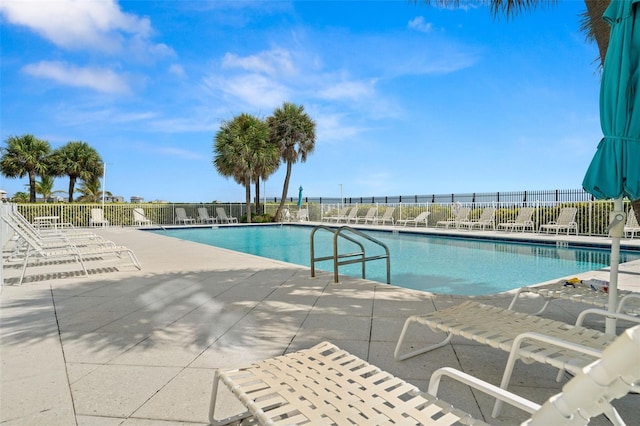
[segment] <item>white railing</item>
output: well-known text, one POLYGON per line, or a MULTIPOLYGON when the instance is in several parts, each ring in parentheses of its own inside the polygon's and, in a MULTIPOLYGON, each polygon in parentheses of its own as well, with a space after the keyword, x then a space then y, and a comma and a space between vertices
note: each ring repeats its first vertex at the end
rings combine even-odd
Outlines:
MULTIPOLYGON (((480 203, 372 203, 305 203, 299 208, 296 203, 286 203, 284 207, 289 210, 291 217, 296 217, 296 212, 301 208, 308 209, 310 221, 322 221, 323 216, 336 214, 341 207, 358 207, 358 216, 363 216, 372 207, 376 207, 380 217, 388 207, 395 207, 393 215, 395 220, 401 219, 414 218, 424 211, 430 211, 428 226, 434 226, 438 221, 452 218, 455 211, 462 206, 471 208, 470 220, 477 218, 485 207, 496 207, 495 224, 513 221, 521 207, 535 207, 533 218, 534 228, 538 230, 540 226, 556 219, 561 207, 576 207, 578 211, 576 217, 579 235, 605 236, 609 220, 609 214, 613 209, 613 201, 547 202, 535 202, 507 203, 488 202, 480 203)), ((113 204, 109 203, 104 205, 104 218, 109 221, 109 226, 134 226, 133 208, 142 208, 146 216, 155 225, 175 225, 175 208, 180 207, 185 209, 187 216, 198 219, 198 208, 205 207, 211 217, 216 217, 216 208, 223 207, 229 216, 233 216, 241 220, 246 212, 245 205, 240 203, 175 203, 159 204, 153 203, 131 204, 113 204)), ((66 222, 78 227, 88 227, 92 208, 102 208, 102 204, 60 203, 42 203, 34 204, 26 203, 18 205, 18 210, 31 221, 37 216, 58 216, 60 222, 66 222)), ((267 215, 274 216, 279 204, 271 202, 260 206, 267 215)), ((625 211, 629 211, 630 203, 625 202, 625 211)))

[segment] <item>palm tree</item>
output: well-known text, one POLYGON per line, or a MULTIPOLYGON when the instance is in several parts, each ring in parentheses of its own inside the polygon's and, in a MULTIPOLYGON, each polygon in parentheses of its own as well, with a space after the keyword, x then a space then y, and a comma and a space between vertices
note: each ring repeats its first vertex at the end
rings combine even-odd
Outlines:
POLYGON ((265 122, 250 114, 242 113, 231 120, 223 122, 220 129, 215 135, 214 152, 214 165, 220 174, 226 177, 232 177, 238 183, 245 187, 247 218, 247 222, 251 224, 251 183, 254 178, 261 175, 264 168, 256 153, 260 151, 268 139, 269 130, 265 122))
MULTIPOLYGON (((99 202, 103 195, 101 188, 100 180, 96 177, 89 180, 82 180, 77 191, 81 194, 77 201, 88 202, 99 202)), ((104 196, 111 196, 111 192, 106 191, 104 196)))
MULTIPOLYGON (((597 61, 600 67, 603 66, 609 42, 610 31, 610 27, 602 18, 604 12, 611 2, 611 0, 584 0, 586 7, 586 11, 582 14, 581 29, 586 35, 587 40, 597 43, 599 54, 597 61)), ((522 12, 533 9, 544 4, 555 4, 558 0, 477 0, 473 3, 488 4, 494 17, 503 13, 508 19, 522 12)), ((458 7, 460 4, 472 2, 472 0, 421 0, 426 4, 437 4, 458 7)), ((637 219, 640 223, 640 199, 631 201, 637 219)))
POLYGON ((287 168, 283 188, 282 197, 275 216, 276 221, 280 220, 288 189, 292 166, 296 161, 306 162, 307 156, 312 153, 315 147, 315 123, 308 114, 304 112, 304 107, 293 104, 294 103, 285 102, 282 107, 278 108, 274 111, 273 115, 267 118, 267 122, 270 132, 269 137, 271 141, 279 146, 281 159, 287 164, 287 168))
POLYGON ((53 190, 54 183, 54 179, 47 175, 42 175, 40 181, 36 181, 36 193, 43 195, 43 201, 46 202, 51 195, 57 192, 62 192, 53 190))
POLYGON ((6 146, 1 149, 2 155, 0 159, 0 170, 4 176, 11 178, 21 178, 28 174, 29 180, 29 202, 36 202, 36 176, 47 175, 49 166, 49 156, 51 151, 51 147, 47 141, 38 139, 30 134, 26 134, 19 137, 13 136, 9 137, 6 141, 6 146))
POLYGON ((24 192, 17 192, 13 195, 12 200, 12 202, 17 203, 25 203, 29 201, 29 194, 28 194, 24 192))
POLYGON ((86 142, 78 141, 72 141, 55 150, 52 156, 52 172, 57 176, 69 176, 68 202, 73 202, 73 194, 75 190, 75 185, 78 179, 85 181, 91 181, 102 175, 104 164, 98 152, 86 142))

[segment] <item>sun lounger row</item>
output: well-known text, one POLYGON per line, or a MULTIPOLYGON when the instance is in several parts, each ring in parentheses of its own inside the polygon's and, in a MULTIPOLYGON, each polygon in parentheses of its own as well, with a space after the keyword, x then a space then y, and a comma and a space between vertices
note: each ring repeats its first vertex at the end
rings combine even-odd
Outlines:
POLYGON ((327 215, 323 216, 322 221, 339 223, 359 223, 368 224, 366 223, 384 225, 388 223, 392 225, 394 224, 393 214, 395 210, 395 207, 387 207, 382 216, 377 216, 378 209, 374 207, 370 208, 364 216, 358 216, 358 207, 345 207, 339 210, 336 215, 327 215))
POLYGON ((85 275, 89 274, 85 265, 85 260, 90 257, 95 258, 114 254, 118 259, 124 254, 128 255, 130 260, 137 269, 141 269, 141 266, 133 251, 123 246, 119 246, 93 233, 62 228, 39 230, 34 227, 20 214, 15 210, 2 215, 2 219, 15 234, 18 238, 15 244, 15 248, 8 261, 19 261, 23 263, 18 285, 22 284, 30 262, 43 260, 58 259, 69 259, 79 262, 85 275))

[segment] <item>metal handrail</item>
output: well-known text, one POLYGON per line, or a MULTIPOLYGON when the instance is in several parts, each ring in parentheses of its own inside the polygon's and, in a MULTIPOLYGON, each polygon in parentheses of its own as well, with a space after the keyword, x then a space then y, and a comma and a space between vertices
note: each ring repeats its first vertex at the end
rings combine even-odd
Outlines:
POLYGON ((310 251, 311 277, 315 277, 315 263, 320 261, 333 260, 334 266, 334 282, 338 284, 338 270, 339 266, 357 263, 361 263, 362 267, 362 278, 366 279, 366 269, 365 265, 367 261, 383 259, 386 259, 387 273, 387 284, 390 284, 391 279, 390 274, 390 253, 388 247, 380 241, 364 233, 349 226, 343 226, 336 228, 323 225, 316 225, 313 229, 310 235, 310 251), (315 241, 314 239, 316 232, 321 229, 333 233, 333 254, 329 256, 315 257, 315 241), (365 239, 383 248, 385 252, 385 255, 366 256, 364 245, 359 241, 352 237, 344 234, 343 231, 347 231, 365 239), (338 237, 343 238, 356 244, 360 249, 360 251, 349 253, 338 254, 338 237))

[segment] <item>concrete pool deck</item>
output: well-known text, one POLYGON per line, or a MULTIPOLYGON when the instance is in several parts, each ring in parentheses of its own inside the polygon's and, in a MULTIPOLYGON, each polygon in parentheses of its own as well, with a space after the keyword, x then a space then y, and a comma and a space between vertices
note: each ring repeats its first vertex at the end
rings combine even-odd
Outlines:
MULTIPOLYGON (((77 264, 52 262, 27 270, 29 279, 21 286, 5 285, 0 296, 0 361, 0 423, 8 425, 206 425, 214 369, 233 367, 304 348, 326 340, 425 390, 432 371, 443 366, 455 367, 497 385, 507 360, 505 353, 455 337, 450 345, 402 362, 393 360, 393 351, 405 319, 412 314, 440 309, 469 299, 461 296, 441 296, 344 276, 338 285, 327 272, 311 279, 308 268, 128 228, 97 228, 92 231, 134 250, 144 269, 138 272, 126 259, 116 261, 96 259, 88 262, 90 277, 83 277, 77 264)), ((541 365, 517 363, 510 390, 539 403, 559 391, 563 383, 555 383, 556 370, 541 365)), ((492 399, 458 384, 443 382, 442 398, 493 424, 517 424, 528 416, 508 407, 499 419, 490 419, 492 399)), ((571 324, 585 305, 560 301, 551 304, 545 315, 571 324)), ((620 288, 640 291, 640 260, 620 266, 620 288)), ((624 418, 631 420, 640 414, 640 394, 626 396, 615 404, 624 418)), ((486 303, 507 307, 511 295, 473 297, 486 303)), ((9 285, 21 271, 15 264, 5 262, 4 277, 9 285)), ((576 275, 582 278, 609 279, 607 269, 576 275)), ((518 305, 519 310, 536 310, 541 300, 531 298, 518 305)), ((223 408, 229 415, 236 409, 229 395, 222 395, 223 408)), ((485 231, 472 234, 505 236, 502 232, 485 231)), ((466 231, 449 230, 451 234, 473 235, 466 231)), ((588 324, 603 329, 602 321, 593 321, 588 324)), ((544 235, 524 234, 532 238, 548 238, 544 235)), ((598 243, 608 243, 608 238, 594 238, 598 243)), ((608 424, 601 417, 592 424, 608 424)), ((558 235, 560 241, 577 238, 558 235)), ((640 245, 640 240, 623 242, 640 245)), ((425 338, 415 335, 414 342, 425 338)))

